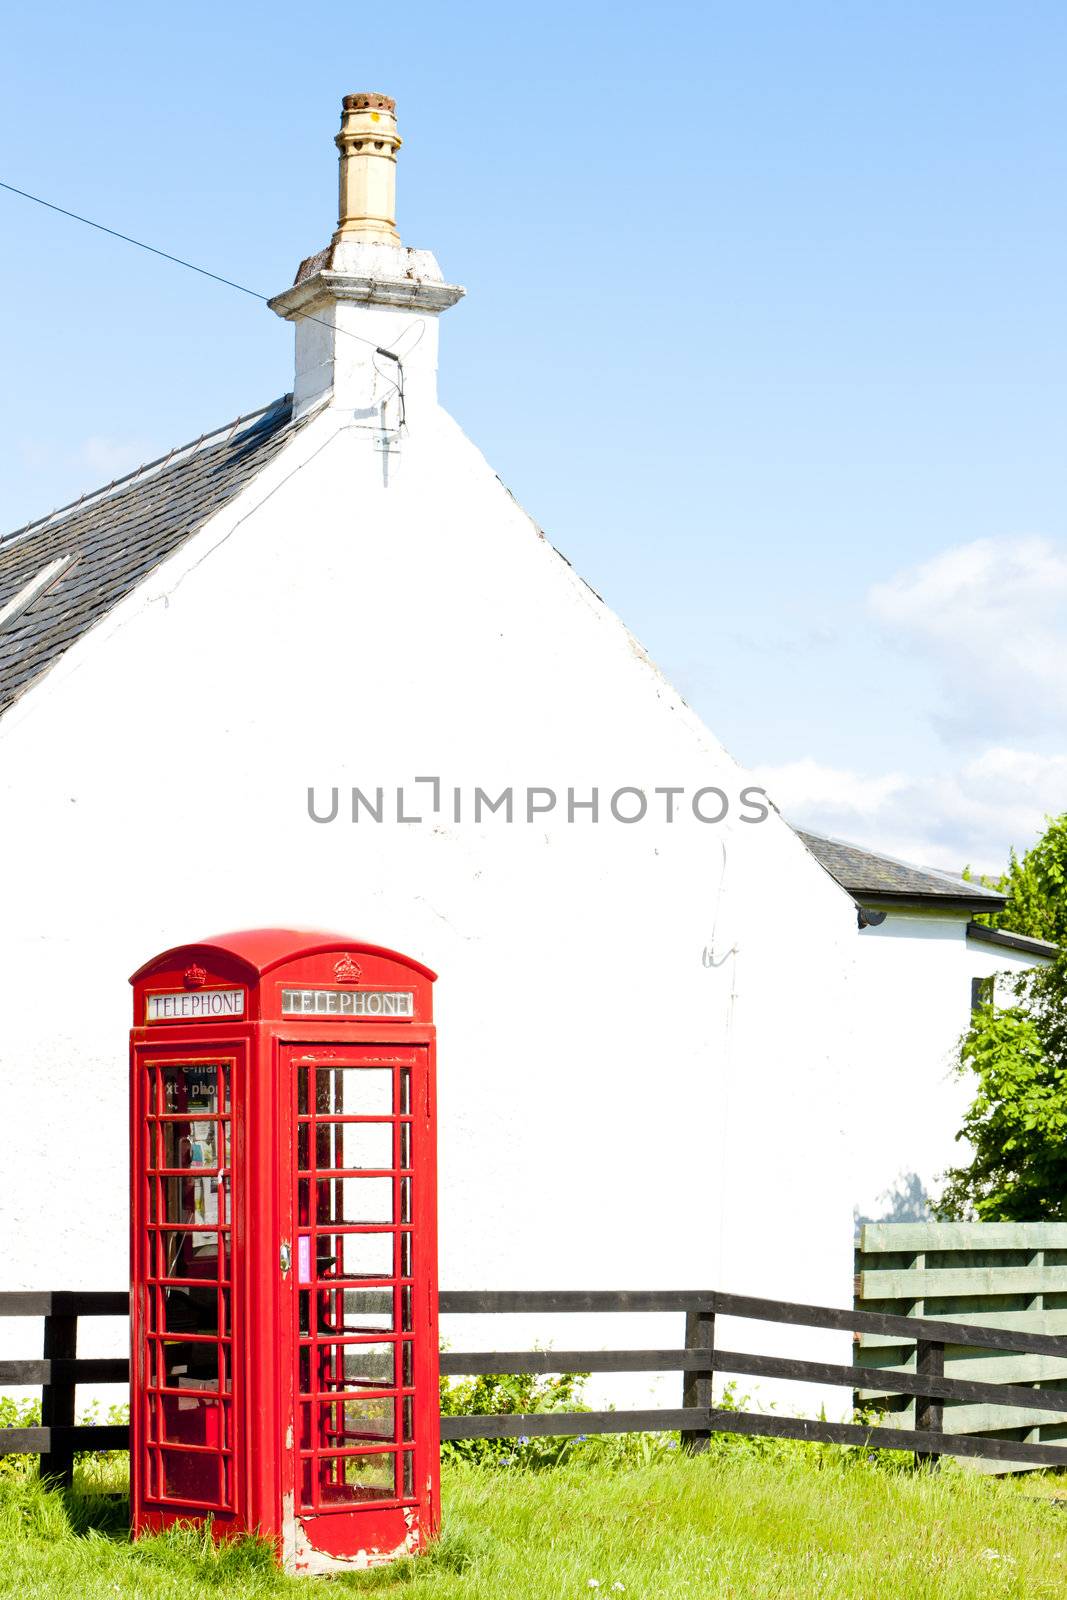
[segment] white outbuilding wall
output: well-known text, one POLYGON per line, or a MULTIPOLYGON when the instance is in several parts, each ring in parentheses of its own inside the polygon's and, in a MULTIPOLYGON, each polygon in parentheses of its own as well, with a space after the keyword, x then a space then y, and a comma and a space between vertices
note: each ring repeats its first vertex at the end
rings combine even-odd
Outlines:
POLYGON ((855 983, 858 1028, 855 1189, 856 1204, 861 1215, 880 1216, 879 1203, 900 1177, 917 1174, 929 1194, 937 1194, 946 1168, 966 1163, 969 1147, 955 1138, 975 1091, 974 1079, 957 1076, 958 1043, 970 1022, 972 979, 1022 971, 1034 965, 1035 956, 968 938, 966 913, 890 909, 884 923, 862 930, 856 944, 855 983))

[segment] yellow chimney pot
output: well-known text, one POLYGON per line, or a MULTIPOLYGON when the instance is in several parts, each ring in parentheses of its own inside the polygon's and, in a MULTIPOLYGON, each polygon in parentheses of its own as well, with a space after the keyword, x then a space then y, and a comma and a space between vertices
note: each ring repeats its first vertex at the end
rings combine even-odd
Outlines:
POLYGON ((364 92, 344 96, 340 128, 335 140, 339 153, 339 217, 334 242, 344 238, 362 238, 397 245, 401 243, 395 222, 396 198, 396 152, 402 142, 396 131, 395 102, 386 95, 364 92))

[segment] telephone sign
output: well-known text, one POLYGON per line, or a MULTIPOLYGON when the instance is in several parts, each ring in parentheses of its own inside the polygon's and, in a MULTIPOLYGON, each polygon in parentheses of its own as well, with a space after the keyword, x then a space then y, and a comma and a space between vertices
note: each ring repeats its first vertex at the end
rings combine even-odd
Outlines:
POLYGON ((146 998, 146 1020, 150 1022, 202 1018, 212 1019, 244 1015, 244 989, 231 989, 149 994, 146 998))
POLYGON ((286 989, 282 991, 282 1015, 287 1016, 308 1014, 353 1016, 414 1017, 414 996, 413 991, 286 989))

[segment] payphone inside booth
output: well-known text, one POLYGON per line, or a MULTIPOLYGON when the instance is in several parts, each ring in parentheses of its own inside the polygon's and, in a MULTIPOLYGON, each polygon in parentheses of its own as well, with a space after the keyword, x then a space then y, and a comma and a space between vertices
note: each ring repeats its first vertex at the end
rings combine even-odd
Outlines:
POLYGON ((351 1570, 422 1550, 439 1526, 439 1437, 433 973, 409 957, 333 935, 258 929, 165 951, 135 973, 131 1063, 131 1497, 134 1533, 210 1517, 215 1533, 255 1531, 274 1539, 286 1569, 295 1572, 351 1570))

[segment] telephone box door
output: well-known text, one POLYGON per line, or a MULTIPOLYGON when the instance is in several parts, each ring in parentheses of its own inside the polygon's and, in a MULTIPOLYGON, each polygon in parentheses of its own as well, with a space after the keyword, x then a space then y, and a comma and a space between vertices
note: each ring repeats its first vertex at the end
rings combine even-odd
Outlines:
POLYGON ((435 1237, 436 1186, 430 1053, 426 1046, 306 1046, 284 1045, 282 1082, 288 1081, 292 1123, 291 1222, 280 1252, 290 1303, 282 1308, 291 1328, 293 1416, 284 1420, 295 1507, 291 1557, 296 1570, 315 1569, 315 1554, 376 1562, 424 1544, 437 1525, 435 1460, 439 1449, 435 1237))
MULTIPOLYGON (((233 1358, 237 1312, 233 1190, 236 1151, 231 1129, 243 1094, 244 1050, 232 1047, 201 1050, 160 1047, 135 1052, 134 1099, 134 1253, 133 1346, 139 1369, 132 1415, 134 1506, 153 1501, 162 1515, 172 1506, 186 1513, 210 1513, 222 1527, 237 1513, 241 1494, 235 1438, 235 1408, 240 1402, 240 1368, 233 1358)), ((136 1526, 153 1522, 137 1513, 136 1526)))

